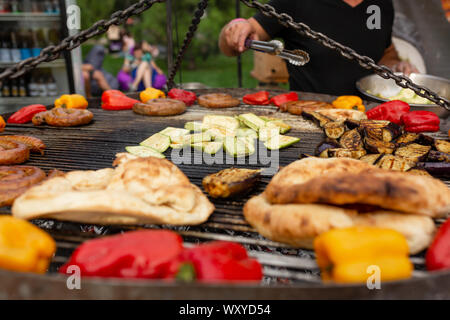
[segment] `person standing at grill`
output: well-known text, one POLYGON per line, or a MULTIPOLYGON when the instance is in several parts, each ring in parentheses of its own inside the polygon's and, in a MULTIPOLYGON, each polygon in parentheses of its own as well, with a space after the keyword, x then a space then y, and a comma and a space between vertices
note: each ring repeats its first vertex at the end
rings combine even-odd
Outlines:
MULTIPOLYGON (((337 41, 354 49, 357 53, 371 57, 374 61, 387 66, 396 71, 405 73, 418 72, 416 68, 408 62, 401 61, 391 40, 394 17, 394 11, 392 0, 272 0, 268 2, 279 13, 285 13, 293 17, 294 21, 306 23, 314 30, 320 32, 337 41)), ((351 94, 357 93, 355 84, 358 79, 372 72, 363 68, 357 62, 348 60, 335 51, 323 46, 318 42, 301 35, 294 31, 279 24, 275 18, 267 17, 259 12, 250 19, 235 19, 228 23, 222 30, 219 41, 219 47, 226 56, 237 56, 246 50, 244 44, 247 37, 255 40, 268 41, 274 38, 280 38, 284 39, 286 50, 301 49, 307 51, 311 58, 310 62, 303 67, 299 67, 288 64, 291 90, 322 93, 334 95, 351 94)))

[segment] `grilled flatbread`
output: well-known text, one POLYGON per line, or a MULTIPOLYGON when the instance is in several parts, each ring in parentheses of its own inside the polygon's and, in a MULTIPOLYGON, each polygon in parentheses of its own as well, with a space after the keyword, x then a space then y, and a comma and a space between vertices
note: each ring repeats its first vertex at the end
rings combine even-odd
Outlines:
POLYGON ((324 232, 337 228, 343 228, 355 226, 372 226, 393 229, 403 234, 408 241, 410 253, 415 254, 423 250, 429 246, 434 236, 435 226, 431 218, 427 217, 388 211, 383 211, 359 214, 356 210, 345 209, 340 207, 317 204, 270 204, 265 196, 262 194, 249 200, 244 207, 244 215, 247 221, 262 235, 269 239, 302 248, 312 249, 314 238, 324 232))
POLYGON ((450 212, 450 189, 441 181, 432 177, 411 175, 401 172, 395 172, 383 170, 358 160, 338 158, 327 159, 315 158, 307 158, 293 163, 282 169, 272 180, 266 189, 265 194, 270 203, 277 204, 302 203, 318 203, 338 205, 359 204, 375 206, 384 209, 433 217, 442 217, 450 212))
POLYGON ((167 160, 149 157, 122 161, 116 169, 106 169, 95 171, 76 171, 68 173, 62 177, 56 177, 47 181, 40 185, 30 189, 15 201, 12 210, 14 216, 25 219, 46 218, 96 224, 154 224, 195 225, 206 221, 214 209, 213 205, 196 185, 191 184, 188 178, 174 164, 167 160))

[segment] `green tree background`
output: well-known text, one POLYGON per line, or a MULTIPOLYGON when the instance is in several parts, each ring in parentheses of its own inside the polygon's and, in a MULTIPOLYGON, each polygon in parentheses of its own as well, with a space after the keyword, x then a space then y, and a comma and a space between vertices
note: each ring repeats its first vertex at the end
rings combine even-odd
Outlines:
MULTIPOLYGON (((203 18, 190 49, 188 58, 197 57, 204 59, 209 55, 218 53, 217 39, 221 29, 225 24, 236 16, 235 5, 235 0, 210 0, 205 16, 203 18)), ((134 19, 135 22, 129 29, 137 40, 146 40, 153 44, 167 45, 166 26, 166 11, 165 4, 161 4, 157 3, 150 9, 134 19)), ((79 0, 78 3, 81 9, 82 15, 82 29, 87 28, 95 22, 100 19, 109 17, 114 11, 122 9, 136 2, 132 0, 105 0, 101 1, 83 0, 79 0)), ((173 37, 176 42, 176 33, 178 32, 179 43, 181 44, 198 4, 198 0, 172 0, 173 6, 173 22, 174 26, 173 37), (175 20, 177 21, 178 30, 175 29, 175 20)), ((251 16, 254 11, 241 3, 241 15, 245 17, 251 16)))
MULTIPOLYGON (((237 87, 236 59, 225 57, 219 53, 217 42, 222 27, 228 22, 236 17, 235 0, 210 0, 205 14, 185 56, 182 67, 183 73, 183 82, 202 82, 212 87, 237 87)), ((134 18, 134 24, 127 28, 137 41, 145 40, 154 45, 167 46, 166 21, 166 7, 164 3, 157 3, 149 10, 134 18)), ((82 17, 82 29, 87 28, 100 19, 108 18, 114 11, 124 9, 137 0, 78 0, 77 2, 81 9, 82 17)), ((199 0, 172 0, 173 6, 173 27, 174 51, 177 52, 177 47, 182 45, 183 40, 190 24, 199 0)), ((250 52, 242 55, 243 67, 243 79, 244 87, 254 88, 258 82, 250 76, 253 56, 250 52)), ((105 69, 116 75, 121 66, 121 61, 107 56, 105 69)), ((241 17, 251 17, 256 11, 240 3, 241 17)), ((167 71, 166 59, 157 59, 158 65, 167 71)), ((83 46, 83 54, 89 50, 90 46, 83 46)), ((259 0, 264 3, 268 0, 259 0)))

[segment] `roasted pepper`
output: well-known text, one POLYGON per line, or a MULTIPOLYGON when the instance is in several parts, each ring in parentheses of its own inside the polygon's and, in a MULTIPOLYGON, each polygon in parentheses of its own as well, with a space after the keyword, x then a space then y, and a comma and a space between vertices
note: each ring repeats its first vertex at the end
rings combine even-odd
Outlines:
POLYGON ((180 255, 177 260, 173 261, 167 274, 167 278, 195 279, 201 282, 222 282, 245 281, 260 281, 262 278, 262 267, 256 259, 249 258, 245 248, 241 244, 222 241, 216 241, 209 243, 200 245, 190 248, 185 249, 180 255), (190 264, 192 268, 187 268, 190 264))
POLYGON ((439 270, 450 269, 450 217, 439 229, 433 241, 426 254, 426 265, 428 270, 439 270))
POLYGON ((275 106, 279 107, 285 103, 292 101, 298 101, 299 98, 297 93, 295 92, 289 92, 291 93, 287 93, 275 96, 270 99, 270 103, 274 104, 275 106))
POLYGON ((10 216, 0 216, 0 268, 15 271, 24 272, 45 273, 49 265, 50 261, 56 250, 56 245, 53 239, 46 233, 32 224, 26 221, 14 218, 10 216))
POLYGON ((408 245, 406 240, 403 235, 394 230, 369 227, 350 227, 352 228, 335 229, 322 234, 315 239, 314 243, 314 247, 316 254, 317 262, 320 268, 323 280, 328 281, 333 281, 341 283, 357 283, 366 282, 371 275, 368 270, 368 266, 377 266, 380 271, 380 281, 386 281, 409 278, 413 270, 413 266, 408 257, 408 245))
POLYGON ((168 97, 172 99, 179 100, 183 102, 188 106, 190 106, 194 104, 197 98, 195 93, 193 92, 180 89, 176 88, 172 88, 168 93, 168 97))
MULTIPOLYGON (((262 91, 251 94, 248 94, 243 97, 243 102, 250 105, 268 105, 270 100, 269 99, 269 92, 265 91, 262 91)), ((298 101, 298 96, 297 99, 298 101)))
POLYGON ((401 118, 405 131, 410 132, 416 133, 425 132, 434 132, 439 131, 440 127, 440 120, 438 116, 434 113, 430 111, 412 111, 403 115, 401 118))
POLYGON ((387 120, 394 123, 400 125, 402 124, 401 117, 406 114, 410 111, 410 107, 408 103, 398 100, 394 100, 382 104, 366 112, 368 119, 373 120, 387 120))
POLYGON ((6 124, 2 116, 0 116, 0 132, 3 132, 6 125, 6 124))
POLYGON ((357 96, 341 96, 332 102, 332 104, 335 108, 342 109, 351 109, 360 111, 364 112, 365 111, 365 107, 361 98, 357 96))
POLYGON ((22 124, 30 122, 35 114, 47 111, 46 107, 44 105, 40 104, 33 104, 35 105, 30 105, 22 108, 16 112, 8 118, 8 123, 18 124, 22 124))
POLYGON ((85 97, 79 94, 67 94, 63 95, 54 101, 54 106, 57 108, 62 107, 70 109, 86 109, 88 106, 88 102, 85 97))
POLYGON ((225 242, 214 242, 185 249, 180 236, 175 232, 164 230, 147 230, 128 232, 123 234, 87 241, 77 248, 69 260, 59 271, 65 274, 69 266, 76 265, 80 268, 82 276, 133 278, 164 279, 171 280, 175 279, 207 281, 231 281, 235 280, 256 281, 262 279, 262 270, 260 264, 255 260, 249 258, 245 249, 240 244, 225 242))
POLYGON ((102 106, 101 104, 102 109, 109 110, 128 110, 132 109, 133 105, 140 102, 140 101, 131 98, 127 96, 119 90, 108 90, 103 92, 101 100, 102 100, 102 106))
POLYGON ((82 276, 112 277, 125 278, 147 278, 152 279, 163 278, 167 272, 167 267, 171 261, 177 258, 182 251, 182 238, 177 234, 171 231, 159 230, 145 230, 141 231, 135 231, 113 236, 87 241, 77 248, 67 263, 60 268, 59 272, 66 274, 67 268, 71 265, 76 265, 80 268, 82 276))
POLYGON ((160 90, 150 87, 140 93, 140 98, 143 103, 145 103, 150 100, 152 99, 165 98, 166 96, 164 92, 160 90))

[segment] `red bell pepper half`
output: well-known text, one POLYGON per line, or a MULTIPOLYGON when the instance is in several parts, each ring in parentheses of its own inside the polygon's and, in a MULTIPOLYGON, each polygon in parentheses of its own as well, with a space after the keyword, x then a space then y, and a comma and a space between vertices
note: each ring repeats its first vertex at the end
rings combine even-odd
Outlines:
POLYGON ((405 131, 410 132, 416 133, 425 132, 434 132, 439 131, 440 127, 440 120, 438 116, 434 113, 430 111, 412 111, 404 115, 400 118, 404 126, 405 131))
POLYGON ((32 121, 33 116, 38 113, 47 111, 46 107, 44 105, 40 104, 35 104, 33 105, 25 106, 10 116, 7 122, 11 124, 24 124, 32 121))
MULTIPOLYGON (((217 241, 200 245, 190 248, 184 250, 175 262, 172 263, 167 276, 168 278, 179 277, 180 273, 190 272, 186 265, 192 265, 191 270, 195 271, 195 275, 189 275, 188 279, 194 278, 201 282, 222 282, 245 281, 260 281, 263 275, 260 263, 255 259, 249 258, 245 248, 241 245, 237 243, 221 241, 217 241)), ((181 277, 186 278, 186 273, 181 277)))
POLYGON ((450 217, 439 229, 433 241, 426 254, 426 265, 428 270, 439 270, 450 269, 450 217))
POLYGON ((406 114, 410 111, 410 107, 408 103, 398 100, 394 100, 382 104, 366 112, 368 119, 375 120, 387 120, 394 123, 400 125, 402 124, 401 117, 406 114))
POLYGON ((80 268, 81 276, 112 277, 125 278, 140 278, 159 279, 165 276, 167 268, 172 261, 180 255, 183 249, 182 243, 182 239, 177 233, 163 230, 146 230, 144 231, 135 231, 113 236, 87 241, 77 248, 67 263, 60 268, 59 272, 66 274, 67 268, 72 265, 76 265, 80 268))
POLYGON ((269 98, 269 92, 265 91, 261 91, 252 94, 248 94, 243 97, 243 101, 245 104, 252 105, 268 105, 270 101, 269 98))
POLYGON ((132 109, 133 105, 140 102, 140 101, 128 97, 122 92, 118 90, 108 90, 103 92, 101 100, 102 100, 102 109, 107 110, 128 110, 132 109))
POLYGON ((179 100, 183 102, 188 106, 190 106, 194 104, 197 98, 195 93, 193 92, 180 89, 176 88, 172 88, 168 93, 168 97, 172 99, 179 100))
POLYGON ((80 268, 82 276, 110 277, 127 278, 170 279, 196 280, 205 282, 244 281, 258 281, 262 279, 262 268, 257 260, 249 258, 244 247, 236 243, 218 241, 200 245, 188 249, 183 248, 181 237, 175 232, 163 230, 147 230, 130 232, 118 235, 87 241, 77 248, 67 263, 60 268, 59 272, 65 274, 69 266, 76 265, 80 268))
POLYGON ((297 93, 295 92, 289 92, 291 93, 287 93, 275 96, 270 99, 270 103, 271 103, 279 107, 283 104, 287 102, 294 101, 298 101, 299 98, 297 93))

